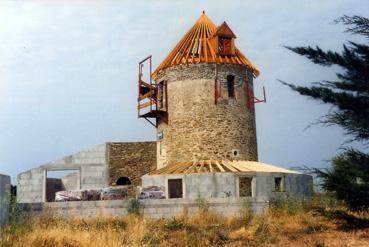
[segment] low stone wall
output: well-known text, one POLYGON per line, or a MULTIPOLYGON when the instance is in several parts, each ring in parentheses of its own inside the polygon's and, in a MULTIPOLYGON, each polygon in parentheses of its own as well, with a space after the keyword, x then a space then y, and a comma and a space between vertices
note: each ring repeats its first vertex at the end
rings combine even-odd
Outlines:
MULTIPOLYGON (((186 213, 189 215, 193 214, 206 205, 209 211, 217 214, 221 214, 225 216, 234 217, 240 216, 242 212, 245 208, 249 207, 252 212, 256 214, 263 212, 268 206, 268 202, 262 201, 258 201, 254 198, 242 199, 235 197, 231 198, 212 198, 206 199, 206 203, 200 203, 195 200, 181 199, 152 199, 140 200, 141 204, 141 212, 144 216, 154 218, 169 218, 181 215, 186 213)), ((49 212, 66 218, 81 217, 107 217, 122 216, 127 214, 128 202, 127 200, 114 200, 110 201, 94 201, 72 202, 61 202, 39 203, 19 204, 25 211, 32 211, 36 213, 49 212)))

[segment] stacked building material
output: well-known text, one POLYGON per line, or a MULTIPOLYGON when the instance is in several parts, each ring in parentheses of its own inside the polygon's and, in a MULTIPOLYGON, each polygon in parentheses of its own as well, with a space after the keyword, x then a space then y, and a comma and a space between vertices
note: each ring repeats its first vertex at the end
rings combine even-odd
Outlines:
POLYGON ((118 200, 127 199, 128 195, 128 187, 130 186, 116 186, 114 187, 109 187, 101 189, 101 200, 118 200))
POLYGON ((108 200, 119 200, 126 199, 128 195, 128 187, 126 186, 119 186, 117 187, 110 187, 99 189, 74 190, 63 191, 59 191, 55 193, 55 200, 56 202, 67 201, 85 201, 108 200))
POLYGON ((141 188, 140 191, 139 195, 139 199, 165 199, 165 193, 164 188, 157 186, 149 186, 147 187, 141 188))

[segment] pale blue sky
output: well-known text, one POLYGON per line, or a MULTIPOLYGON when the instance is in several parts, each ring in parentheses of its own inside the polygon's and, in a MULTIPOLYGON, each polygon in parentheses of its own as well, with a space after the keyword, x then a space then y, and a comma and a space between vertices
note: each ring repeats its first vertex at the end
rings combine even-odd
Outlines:
POLYGON ((204 10, 217 25, 226 20, 237 36, 236 44, 262 73, 255 81, 257 95, 261 93, 262 86, 266 86, 268 103, 256 105, 258 144, 260 161, 286 167, 307 165, 321 167, 326 166, 328 159, 337 153, 345 138, 341 129, 335 127, 325 128, 318 125, 304 131, 308 124, 327 112, 329 107, 299 96, 275 80, 279 79, 304 85, 308 82, 334 78, 338 68, 322 68, 283 48, 282 45, 318 45, 325 49, 341 50, 343 41, 358 39, 342 32, 345 27, 331 24, 334 19, 344 14, 368 15, 369 11, 369 0, 282 1, 176 1, 17 1, 0 0, 0 173, 10 174, 14 180, 18 173, 42 164, 107 141, 125 141, 154 140, 156 131, 146 121, 137 119, 136 105, 137 87, 137 62, 149 54, 153 55, 154 65, 159 64, 204 10))

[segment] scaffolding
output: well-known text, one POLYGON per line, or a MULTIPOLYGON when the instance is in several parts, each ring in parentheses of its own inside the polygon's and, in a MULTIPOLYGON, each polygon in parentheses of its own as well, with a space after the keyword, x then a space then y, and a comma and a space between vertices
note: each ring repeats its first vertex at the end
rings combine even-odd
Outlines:
POLYGON ((151 55, 139 62, 138 67, 139 71, 138 78, 138 118, 143 118, 155 127, 156 127, 161 120, 167 123, 168 119, 167 114, 167 82, 165 81, 157 83, 152 79, 152 57, 151 55), (148 80, 146 83, 143 79, 143 70, 144 64, 149 64, 149 73, 148 80))

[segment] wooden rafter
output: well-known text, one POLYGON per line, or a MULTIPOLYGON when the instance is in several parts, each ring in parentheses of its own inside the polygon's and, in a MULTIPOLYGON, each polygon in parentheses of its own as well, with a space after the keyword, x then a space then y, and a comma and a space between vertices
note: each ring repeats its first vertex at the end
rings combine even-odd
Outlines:
POLYGON ((259 162, 254 161, 236 160, 238 161, 224 160, 201 160, 203 161, 187 162, 181 162, 170 165, 155 171, 151 172, 150 175, 157 175, 180 174, 190 174, 211 173, 218 172, 222 173, 227 172, 232 172, 236 173, 240 172, 244 173, 261 172, 270 172, 287 173, 291 173, 300 174, 300 173, 283 168, 274 166, 259 162))
POLYGON ((217 29, 216 25, 203 13, 200 17, 164 60, 152 74, 153 78, 156 79, 158 72, 163 69, 176 65, 182 64, 201 63, 199 62, 210 63, 225 63, 245 65, 250 69, 256 78, 259 74, 258 69, 235 47, 235 56, 221 56, 217 53, 218 49, 210 41, 217 30, 230 36, 235 38, 235 35, 226 23, 224 23, 217 29))

